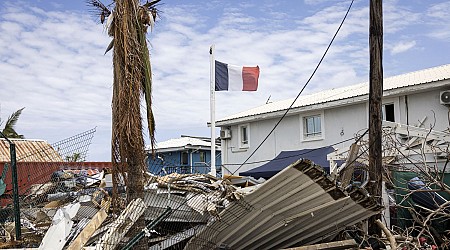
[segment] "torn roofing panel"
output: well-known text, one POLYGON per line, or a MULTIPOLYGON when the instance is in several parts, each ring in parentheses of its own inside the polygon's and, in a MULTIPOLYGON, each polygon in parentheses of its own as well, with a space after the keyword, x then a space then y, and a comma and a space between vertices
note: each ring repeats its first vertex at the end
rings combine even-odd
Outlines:
POLYGON ((254 191, 228 207, 220 215, 221 219, 209 223, 205 229, 190 240, 185 249, 214 249, 219 248, 242 249, 276 249, 316 243, 326 237, 332 236, 345 227, 356 223, 380 211, 382 207, 375 200, 362 190, 358 190, 352 193, 348 194, 339 189, 323 170, 308 160, 298 160, 267 181, 254 191))

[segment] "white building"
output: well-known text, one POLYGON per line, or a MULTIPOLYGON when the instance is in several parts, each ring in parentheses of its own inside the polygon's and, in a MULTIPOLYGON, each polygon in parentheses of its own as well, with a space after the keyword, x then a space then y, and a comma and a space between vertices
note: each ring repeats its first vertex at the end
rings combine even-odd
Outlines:
MULTIPOLYGON (((270 103, 226 117, 215 122, 216 126, 221 128, 223 174, 232 173, 236 175, 240 173, 259 166, 272 159, 282 151, 317 148, 331 145, 336 149, 349 146, 351 142, 342 142, 353 137, 358 133, 363 133, 368 127, 368 104, 369 82, 332 89, 309 95, 301 96, 295 103, 273 132, 254 154, 255 150, 280 120, 294 99, 286 100, 270 103), (240 166, 252 154, 247 164, 240 166)), ((441 131, 448 130, 450 122, 449 116, 450 93, 444 91, 450 91, 450 64, 391 77, 384 79, 383 106, 383 116, 385 120, 408 125, 421 125, 426 128, 433 126, 434 130, 441 131)))

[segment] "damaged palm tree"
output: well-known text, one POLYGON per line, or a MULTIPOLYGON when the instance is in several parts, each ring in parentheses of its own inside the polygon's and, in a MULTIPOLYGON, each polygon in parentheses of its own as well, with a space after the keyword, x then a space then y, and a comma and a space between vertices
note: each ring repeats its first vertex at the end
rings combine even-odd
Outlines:
POLYGON ((107 6, 96 0, 88 0, 89 4, 94 7, 103 24, 106 20, 107 34, 113 38, 105 53, 113 49, 113 69, 114 75, 112 105, 112 151, 114 198, 116 209, 118 205, 118 186, 123 185, 127 187, 127 202, 143 196, 145 161, 142 118, 140 111, 140 101, 141 95, 145 98, 148 130, 152 149, 154 144, 154 133, 155 125, 153 113, 151 108, 152 100, 151 93, 152 81, 150 59, 146 39, 147 27, 153 28, 155 19, 157 15, 156 5, 160 0, 151 1, 141 5, 138 0, 117 0, 107 6))

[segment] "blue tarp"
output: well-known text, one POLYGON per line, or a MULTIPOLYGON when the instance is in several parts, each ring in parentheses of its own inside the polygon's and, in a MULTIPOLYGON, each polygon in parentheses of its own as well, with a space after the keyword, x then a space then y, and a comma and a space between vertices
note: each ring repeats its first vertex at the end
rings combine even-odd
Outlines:
MULTIPOLYGON (((435 210, 437 209, 447 202, 447 200, 437 193, 436 192, 432 192, 430 191, 431 189, 425 185, 425 184, 420 178, 416 177, 413 177, 408 183, 408 188, 413 191, 416 190, 427 190, 431 192, 414 192, 413 192, 411 196, 412 196, 412 200, 417 204, 421 206, 425 207, 431 210, 435 210)), ((450 205, 446 205, 448 206, 444 206, 444 210, 446 213, 450 213, 450 205)))
POLYGON ((316 164, 324 168, 327 173, 329 173, 329 161, 327 161, 327 154, 328 154, 334 151, 334 147, 328 146, 320 148, 312 149, 305 149, 293 151, 283 151, 272 160, 269 162, 259 167, 240 173, 241 176, 251 176, 257 179, 261 177, 267 179, 273 176, 294 162, 300 159, 307 159, 312 161, 316 164))

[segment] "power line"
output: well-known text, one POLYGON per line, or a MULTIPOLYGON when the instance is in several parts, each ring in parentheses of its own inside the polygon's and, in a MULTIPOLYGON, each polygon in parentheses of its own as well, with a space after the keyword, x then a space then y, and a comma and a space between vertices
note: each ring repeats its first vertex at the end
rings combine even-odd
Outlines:
POLYGON ((325 51, 311 75, 300 91, 297 95, 296 97, 272 129, 267 135, 264 139, 248 157, 232 174, 233 175, 243 166, 247 163, 250 158, 256 153, 265 142, 278 126, 285 117, 300 96, 315 74, 329 50, 334 41, 342 26, 347 17, 350 10, 354 1, 355 0, 352 0, 339 26, 330 42, 327 47, 325 51))

